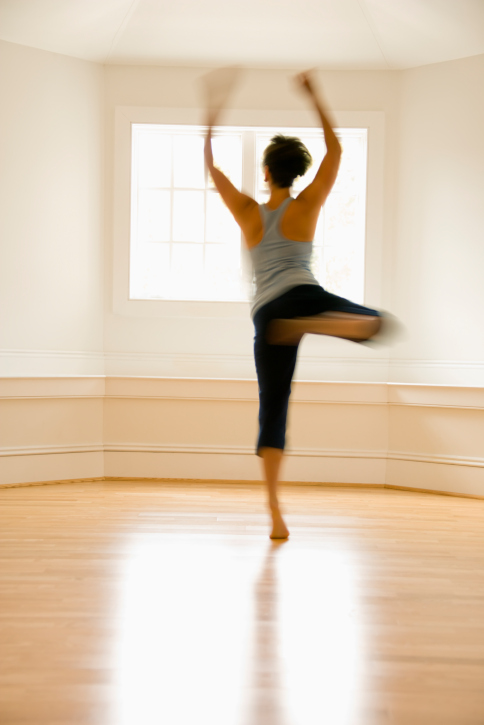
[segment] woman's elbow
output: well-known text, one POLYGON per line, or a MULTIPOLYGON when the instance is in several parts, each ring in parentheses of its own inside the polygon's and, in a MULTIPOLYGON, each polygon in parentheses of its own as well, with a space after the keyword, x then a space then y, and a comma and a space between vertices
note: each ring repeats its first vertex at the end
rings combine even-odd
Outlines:
POLYGON ((328 149, 327 153, 332 165, 336 171, 338 170, 340 165, 342 153, 342 148, 338 140, 333 147, 328 149))
POLYGON ((328 149, 328 152, 331 152, 334 157, 339 161, 342 155, 342 147, 338 139, 336 137, 332 145, 331 149, 328 149))

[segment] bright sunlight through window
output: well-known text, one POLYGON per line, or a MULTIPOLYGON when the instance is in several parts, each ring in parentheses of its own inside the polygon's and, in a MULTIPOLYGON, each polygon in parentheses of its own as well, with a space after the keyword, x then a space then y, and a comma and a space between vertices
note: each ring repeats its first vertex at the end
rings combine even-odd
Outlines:
MULTIPOLYGON (((130 299, 160 300, 245 301, 251 296, 252 276, 248 256, 243 250, 240 230, 222 201, 204 167, 204 128, 195 126, 173 126, 150 124, 132 124, 131 227, 130 260, 130 299)), ((367 139, 367 129, 339 129, 338 134, 343 147, 342 161, 337 181, 321 213, 315 237, 312 263, 314 274, 324 288, 362 304, 364 295, 364 273, 367 139)), ((243 188, 262 204, 268 197, 261 170, 262 152, 276 132, 301 138, 313 156, 313 164, 307 174, 293 185, 293 194, 297 195, 312 179, 325 153, 322 131, 305 128, 225 127, 216 130, 212 141, 215 163, 239 189, 243 188)))

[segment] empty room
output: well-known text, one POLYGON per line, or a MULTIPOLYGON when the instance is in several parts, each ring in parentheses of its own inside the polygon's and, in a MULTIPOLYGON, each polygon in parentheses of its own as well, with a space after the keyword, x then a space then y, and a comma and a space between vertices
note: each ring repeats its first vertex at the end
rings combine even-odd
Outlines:
POLYGON ((483 0, 303 0, 299 3, 141 0, 0 0, 0 721, 1 725, 484 725, 484 6, 483 0))

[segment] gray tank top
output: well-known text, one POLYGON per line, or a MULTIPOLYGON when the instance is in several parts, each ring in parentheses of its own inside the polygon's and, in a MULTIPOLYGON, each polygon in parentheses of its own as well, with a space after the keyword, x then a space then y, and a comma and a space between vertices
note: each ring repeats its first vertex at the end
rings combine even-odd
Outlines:
POLYGON ((320 285, 310 270, 310 263, 313 242, 298 242, 286 238, 280 231, 280 221, 287 207, 292 200, 291 196, 286 200, 275 210, 270 210, 264 205, 259 205, 264 227, 264 233, 261 242, 249 250, 253 267, 255 282, 255 293, 251 307, 252 318, 260 308, 296 286, 307 284, 320 285))

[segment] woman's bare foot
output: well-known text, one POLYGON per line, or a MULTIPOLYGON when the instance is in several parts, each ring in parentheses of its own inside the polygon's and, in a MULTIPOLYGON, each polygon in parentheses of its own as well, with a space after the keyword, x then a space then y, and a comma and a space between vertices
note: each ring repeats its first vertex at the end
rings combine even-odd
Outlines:
POLYGON ((275 507, 271 509, 272 522, 273 526, 270 536, 271 539, 287 539, 289 536, 289 531, 286 526, 279 509, 275 507))

